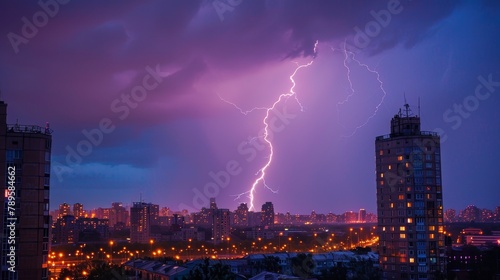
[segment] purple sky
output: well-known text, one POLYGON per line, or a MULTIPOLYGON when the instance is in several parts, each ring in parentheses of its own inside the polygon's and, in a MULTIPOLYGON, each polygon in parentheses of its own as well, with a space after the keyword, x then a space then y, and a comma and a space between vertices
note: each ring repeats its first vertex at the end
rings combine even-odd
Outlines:
POLYGON ((292 85, 290 77, 298 65, 314 62, 308 67, 300 69, 294 77, 296 97, 279 103, 269 119, 273 124, 272 139, 275 154, 266 175, 267 185, 278 192, 273 193, 261 184, 257 186, 254 203, 258 210, 265 201, 273 201, 276 211, 297 213, 324 212, 340 213, 361 208, 376 211, 374 137, 389 133, 390 120, 404 103, 404 95, 415 111, 420 96, 422 129, 442 133, 442 170, 445 208, 463 208, 470 203, 488 209, 500 205, 500 191, 495 162, 500 156, 500 96, 500 7, 496 1, 443 1, 424 4, 420 1, 264 1, 236 0, 198 1, 101 1, 43 1, 45 8, 33 1, 3 1, 0 5, 0 97, 9 104, 8 121, 12 123, 50 125, 53 130, 51 209, 63 202, 82 202, 85 208, 109 207, 114 200, 129 204, 140 199, 172 208, 196 209, 205 202, 205 191, 216 195, 218 206, 233 209, 241 202, 250 202, 246 195, 235 201, 236 195, 249 190, 260 168, 266 163, 269 151, 260 140, 248 141, 262 133, 265 110, 256 110, 246 115, 224 100, 235 103, 243 110, 271 106, 280 94, 288 93, 292 85), (227 186, 213 188, 215 181, 209 174, 228 170, 232 172, 227 186), (352 51, 346 59, 343 46, 352 51), (315 54, 313 45, 317 39, 319 43, 315 54), (84 134, 95 136, 91 143, 84 134))

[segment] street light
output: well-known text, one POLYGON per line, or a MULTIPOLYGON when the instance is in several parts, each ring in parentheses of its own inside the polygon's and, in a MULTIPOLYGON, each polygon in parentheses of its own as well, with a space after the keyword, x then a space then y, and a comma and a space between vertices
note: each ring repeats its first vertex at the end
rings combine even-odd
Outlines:
POLYGON ((350 230, 349 238, 350 240, 349 241, 350 245, 349 248, 352 249, 352 234, 353 228, 348 229, 350 230))
POLYGON ((150 251, 152 254, 153 249, 152 251, 152 248, 154 241, 153 239, 150 239, 150 251))
POLYGON ((112 266, 113 260, 113 254, 112 247, 114 243, 113 239, 112 241, 111 239, 109 243, 110 247, 110 262, 112 266))
POLYGON ((280 246, 281 242, 280 239, 281 241, 281 236, 283 236, 283 232, 280 232, 279 235, 279 244, 278 248, 281 253, 281 244, 280 246))

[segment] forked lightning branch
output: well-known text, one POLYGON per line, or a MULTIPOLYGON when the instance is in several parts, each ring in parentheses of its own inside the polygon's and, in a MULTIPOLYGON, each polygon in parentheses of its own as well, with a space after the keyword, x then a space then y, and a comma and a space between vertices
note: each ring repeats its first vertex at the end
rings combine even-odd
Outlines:
POLYGON ((7 188, 7 200, 6 227, 8 230, 8 240, 7 242, 9 245, 7 256, 7 264, 9 265, 8 270, 15 273, 16 259, 16 224, 17 220, 15 208, 16 204, 16 198, 15 177, 16 173, 15 166, 8 166, 7 173, 8 173, 7 188))

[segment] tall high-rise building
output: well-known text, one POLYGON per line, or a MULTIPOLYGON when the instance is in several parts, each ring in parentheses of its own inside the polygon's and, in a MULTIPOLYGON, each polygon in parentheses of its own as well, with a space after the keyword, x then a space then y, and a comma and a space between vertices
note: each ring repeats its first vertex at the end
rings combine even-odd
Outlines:
POLYGON ((275 213, 274 212, 274 208, 272 202, 266 202, 266 203, 262 205, 261 212, 261 225, 265 227, 266 226, 270 226, 274 225, 274 217, 275 213))
POLYGON ((212 197, 211 199, 210 197, 210 209, 217 209, 216 199, 212 197))
POLYGON ((79 218, 84 216, 83 204, 79 203, 75 203, 73 206, 73 215, 76 217, 74 218, 79 218))
POLYGON ((160 208, 158 204, 151 204, 151 211, 150 215, 151 219, 151 225, 158 225, 159 223, 159 210, 160 208))
POLYGON ((379 258, 385 279, 436 279, 440 274, 445 272, 445 258, 443 226, 443 211, 440 146, 440 138, 435 132, 420 131, 420 117, 412 114, 408 104, 405 104, 405 110, 394 116, 391 121, 391 131, 389 135, 378 136, 375 141, 376 155, 376 174, 379 246, 379 258))
POLYGON ((4 187, 3 205, 0 209, 0 216, 2 220, 0 224, 1 260, 1 279, 10 280, 48 279, 47 263, 49 244, 49 203, 51 144, 52 137, 50 128, 33 125, 7 125, 6 121, 7 113, 7 104, 0 100, 0 180, 4 187))
POLYGON ((248 207, 246 203, 241 203, 237 208, 235 212, 234 219, 234 224, 238 226, 248 226, 248 207))
POLYGON ((141 243, 145 244, 150 242, 151 238, 151 225, 154 225, 154 221, 158 222, 158 212, 159 206, 154 204, 141 202, 134 202, 132 207, 130 209, 130 222, 131 228, 130 233, 131 243, 141 243))
POLYGON ((357 222, 358 218, 357 213, 356 213, 352 211, 347 211, 343 213, 344 218, 344 222, 347 223, 353 223, 357 222))
POLYGON ((362 223, 366 222, 366 218, 367 214, 365 209, 360 209, 359 211, 358 218, 358 222, 362 223))
POLYGON ((128 226, 129 224, 129 213, 125 207, 123 206, 121 202, 113 202, 112 204, 110 220, 109 221, 109 226, 111 227, 115 227, 118 223, 119 225, 128 226))
POLYGON ((160 210, 160 211, 159 215, 162 216, 172 216, 172 212, 169 207, 162 207, 160 210))
POLYGON ((229 238, 230 234, 230 211, 227 209, 213 209, 212 216, 212 236, 214 244, 220 243, 229 238))
POLYGON ((71 208, 69 204, 67 203, 63 203, 59 205, 59 213, 58 217, 63 217, 67 215, 71 215, 71 208))

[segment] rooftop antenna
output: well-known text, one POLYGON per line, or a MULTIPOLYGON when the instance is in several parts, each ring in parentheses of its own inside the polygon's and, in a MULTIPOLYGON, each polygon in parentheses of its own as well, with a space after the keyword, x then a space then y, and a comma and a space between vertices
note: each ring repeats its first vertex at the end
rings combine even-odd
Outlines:
POLYGON ((420 117, 420 97, 418 97, 418 117, 420 117))
POLYGON ((406 100, 405 91, 404 94, 404 105, 406 113, 406 116, 408 119, 409 115, 409 106, 406 100))

